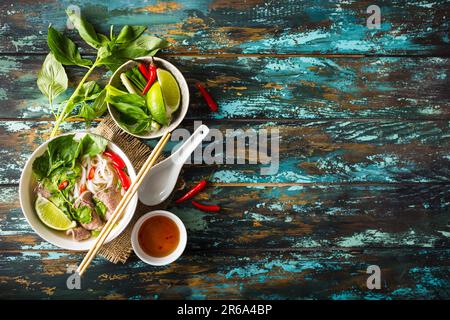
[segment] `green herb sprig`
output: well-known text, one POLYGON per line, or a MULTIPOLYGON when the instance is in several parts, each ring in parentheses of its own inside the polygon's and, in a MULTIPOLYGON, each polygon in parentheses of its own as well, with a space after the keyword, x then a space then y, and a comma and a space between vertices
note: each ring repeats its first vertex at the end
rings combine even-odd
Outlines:
POLYGON ((97 33, 92 25, 87 20, 68 9, 66 13, 81 37, 87 44, 98 51, 94 61, 82 57, 76 44, 69 38, 58 31, 50 25, 48 29, 48 35, 47 42, 50 50, 38 75, 37 84, 41 92, 48 98, 52 112, 56 120, 50 136, 52 137, 56 135, 61 124, 72 116, 84 118, 87 123, 100 116, 106 111, 106 92, 94 81, 87 81, 94 69, 100 66, 104 66, 113 72, 126 61, 144 56, 153 55, 160 49, 168 46, 168 42, 160 38, 144 34, 147 27, 143 26, 131 26, 127 25, 122 28, 118 35, 114 34, 113 26, 111 26, 109 36, 97 33), (61 103, 56 111, 54 107, 54 100, 68 88, 68 78, 64 66, 76 66, 86 68, 86 72, 70 97, 61 103), (73 109, 79 105, 79 112, 73 116, 73 109))

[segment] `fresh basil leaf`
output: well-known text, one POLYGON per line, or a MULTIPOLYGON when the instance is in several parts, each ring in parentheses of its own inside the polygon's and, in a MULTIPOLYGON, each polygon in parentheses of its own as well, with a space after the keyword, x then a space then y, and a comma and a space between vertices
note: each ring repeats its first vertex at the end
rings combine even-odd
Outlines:
POLYGON ((92 96, 92 95, 100 92, 101 90, 100 86, 94 81, 87 81, 89 82, 85 82, 79 92, 79 94, 83 95, 85 97, 83 98, 88 98, 92 96))
POLYGON ((89 126, 91 121, 103 115, 106 111, 107 107, 105 99, 106 95, 106 90, 102 89, 100 92, 96 92, 90 95, 79 101, 80 107, 78 114, 75 116, 80 117, 85 119, 87 125, 89 126))
POLYGON ((66 135, 64 136, 58 137, 53 140, 49 142, 47 151, 48 151, 50 162, 50 168, 49 173, 54 170, 62 166, 73 166, 74 163, 78 155, 78 142, 74 140, 74 135, 66 135))
POLYGON ((105 65, 109 70, 113 72, 117 70, 122 64, 129 60, 129 59, 122 57, 117 56, 116 53, 117 49, 117 45, 112 44, 114 43, 110 43, 107 45, 102 47, 98 50, 97 57, 98 57, 97 62, 100 65, 105 65))
POLYGON ((129 116, 129 114, 119 113, 117 119, 120 124, 127 130, 132 133, 138 134, 142 132, 147 130, 151 126, 152 118, 150 115, 146 118, 143 118, 137 119, 134 117, 129 116))
POLYGON ((80 141, 81 151, 79 155, 80 156, 90 155, 91 157, 103 152, 104 152, 108 143, 108 140, 99 136, 95 135, 86 134, 80 141))
POLYGON ((93 93, 86 97, 85 97, 84 101, 92 101, 98 98, 102 92, 103 91, 101 91, 93 93))
POLYGON ((153 55, 160 49, 167 47, 169 43, 167 41, 160 38, 148 35, 142 35, 132 42, 121 45, 114 53, 116 57, 128 59, 133 59, 144 56, 153 55))
POLYGON ((112 105, 121 113, 125 114, 130 117, 137 120, 150 118, 149 115, 138 106, 134 105, 132 102, 126 101, 122 98, 112 97, 108 98, 107 96, 107 102, 108 102, 112 105))
POLYGON ((152 55, 156 54, 158 50, 167 46, 168 46, 168 42, 159 38, 147 35, 142 35, 133 41, 121 44, 116 44, 110 41, 109 46, 100 48, 98 53, 99 57, 97 63, 106 66, 113 72, 124 63, 129 60, 144 56, 152 55))
POLYGON ((37 83, 38 87, 43 94, 48 98, 52 105, 53 100, 67 89, 68 85, 68 78, 63 65, 57 60, 51 51, 46 57, 41 69, 38 75, 37 83))
POLYGON ((73 208, 72 213, 73 211, 73 218, 77 221, 83 224, 86 224, 91 222, 92 220, 92 209, 88 206, 84 206, 77 208, 73 208))
POLYGON ((147 28, 144 26, 124 26, 117 37, 115 38, 111 30, 111 41, 103 43, 102 47, 98 49, 97 55, 99 64, 106 65, 110 70, 114 71, 121 65, 129 59, 129 57, 122 55, 122 49, 129 45, 129 43, 138 39, 147 28))
POLYGON ((121 30, 119 34, 115 40, 115 43, 121 44, 130 42, 135 40, 143 34, 143 32, 148 28, 145 26, 133 26, 125 25, 121 30))
POLYGON ((97 49, 102 46, 102 42, 94 28, 88 21, 72 10, 65 10, 70 20, 79 33, 82 39, 88 44, 92 47, 97 49))
POLYGON ((97 56, 98 62, 99 60, 101 64, 103 62, 101 61, 106 61, 110 58, 112 54, 112 50, 109 45, 104 45, 98 49, 97 56))
POLYGON ((46 177, 50 168, 50 161, 48 152, 46 151, 44 154, 39 157, 35 159, 32 165, 32 170, 38 180, 41 180, 46 177))
POLYGON ((135 134, 139 134, 145 131, 147 131, 151 124, 152 119, 151 118, 147 118, 131 121, 126 120, 126 122, 123 118, 123 117, 122 113, 119 117, 119 123, 128 131, 135 134))
POLYGON ((76 104, 81 103, 79 102, 94 100, 99 96, 102 90, 100 86, 94 81, 91 81, 84 83, 78 92, 77 96, 74 97, 73 102, 76 104))
POLYGON ((90 125, 90 121, 102 115, 106 110, 104 99, 105 95, 104 92, 98 84, 94 81, 90 81, 83 84, 78 93, 73 99, 73 103, 80 106, 77 116, 85 119, 87 125, 90 125))
POLYGON ((148 119, 149 117, 145 111, 146 109, 146 104, 145 99, 141 96, 137 94, 131 94, 118 89, 110 85, 106 87, 107 94, 105 100, 116 108, 120 113, 124 114, 133 119, 137 120, 144 119, 148 119))
POLYGON ((54 55, 57 60, 64 65, 70 65, 87 66, 92 65, 92 61, 88 59, 83 59, 80 54, 78 48, 74 43, 74 42, 67 37, 63 35, 51 26, 49 26, 48 31, 48 36, 47 41, 50 49, 54 55))
POLYGON ((128 93, 113 86, 109 84, 105 87, 106 93, 107 91, 107 96, 123 96, 128 94, 128 93))
POLYGON ((112 49, 106 46, 99 49, 98 54, 98 58, 97 63, 100 65, 105 65, 109 70, 113 72, 117 70, 123 63, 125 63, 128 59, 121 57, 116 56, 114 53, 114 48, 112 49))
POLYGON ((85 123, 88 128, 91 124, 91 121, 95 119, 96 118, 96 114, 94 110, 91 105, 85 102, 84 101, 81 105, 79 112, 76 116, 85 119, 85 123))
POLYGON ((91 106, 95 113, 95 117, 99 117, 103 115, 106 111, 107 107, 105 99, 106 97, 106 90, 104 89, 100 92, 99 92, 97 96, 94 100, 91 106))

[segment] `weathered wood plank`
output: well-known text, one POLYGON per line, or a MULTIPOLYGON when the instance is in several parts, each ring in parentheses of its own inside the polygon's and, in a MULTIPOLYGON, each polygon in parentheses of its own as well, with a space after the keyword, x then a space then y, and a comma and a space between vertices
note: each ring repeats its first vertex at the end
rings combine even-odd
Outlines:
MULTIPOLYGON (((450 229, 448 225, 450 201, 450 185, 414 185, 381 185, 375 186, 355 185, 270 187, 222 187, 210 186, 195 199, 207 203, 219 203, 223 210, 219 213, 205 213, 195 209, 188 202, 180 205, 171 204, 168 209, 178 215, 186 224, 189 239, 188 250, 206 249, 311 248, 321 249, 335 247, 347 248, 390 247, 441 247, 450 245, 450 229)), ((0 187, 0 239, 0 250, 58 250, 38 237, 28 224, 20 209, 17 187, 0 187)))
POLYGON ((66 286, 68 265, 76 266, 82 258, 82 254, 32 251, 16 252, 5 251, 0 253, 0 267, 3 271, 0 277, 1 290, 0 295, 1 299, 30 299, 34 298, 71 299, 244 299, 446 299, 450 298, 448 273, 450 272, 450 250, 424 250, 391 249, 386 250, 295 252, 186 252, 181 259, 167 267, 151 267, 133 258, 125 265, 114 265, 101 259, 95 259, 88 272, 83 277, 80 290, 68 290, 66 286), (382 286, 381 290, 369 290, 366 286, 367 275, 366 270, 369 265, 377 265, 381 268, 382 286))
POLYGON ((424 1, 385 0, 376 2, 381 9, 381 28, 377 30, 367 28, 366 21, 369 16, 366 11, 370 3, 353 0, 328 2, 313 0, 299 2, 290 0, 272 2, 256 1, 200 1, 188 0, 169 2, 92 1, 88 4, 80 1, 8 1, 1 2, 0 11, 2 18, 0 32, 2 39, 0 46, 0 52, 46 52, 46 28, 51 23, 62 30, 66 24, 66 16, 64 10, 71 4, 80 5, 83 14, 97 25, 98 29, 107 33, 110 23, 118 27, 128 23, 148 25, 151 32, 169 39, 173 44, 170 52, 185 53, 337 53, 353 54, 357 53, 370 54, 448 54, 448 21, 449 9, 444 0, 424 1))
MULTIPOLYGON (((336 118, 442 119, 448 119, 450 115, 450 96, 447 76, 450 70, 449 58, 362 58, 358 59, 309 57, 268 58, 244 57, 168 57, 170 61, 180 68, 190 85, 191 97, 190 111, 187 115, 188 119, 255 118, 263 119, 278 118, 311 119, 336 118), (220 106, 219 113, 210 113, 194 84, 198 81, 205 82, 220 106)), ((40 55, 0 57, 1 101, 0 118, 30 118, 47 117, 51 115, 47 100, 36 87, 36 78, 44 56, 40 55)), ((78 82, 83 75, 81 68, 68 68, 73 83, 78 82)), ((105 83, 110 75, 101 68, 91 79, 101 79, 105 83)))
MULTIPOLYGON (((195 180, 202 176, 211 176, 211 181, 231 183, 242 182, 253 183, 257 182, 274 183, 291 182, 302 183, 319 182, 323 183, 334 182, 426 182, 434 181, 448 182, 450 177, 449 154, 450 147, 449 122, 445 121, 349 121, 305 121, 257 123, 244 121, 206 122, 209 126, 225 134, 227 129, 256 129, 278 129, 280 138, 280 155, 278 172, 271 175, 261 175, 261 169, 270 166, 266 164, 248 164, 248 153, 246 153, 246 164, 192 165, 192 169, 186 170, 185 175, 188 181, 195 180)), ((18 183, 21 170, 32 151, 49 136, 49 131, 52 126, 51 122, 18 121, 3 121, 0 125, 0 183, 5 184, 18 183)), ((63 126, 64 132, 83 129, 84 125, 80 123, 68 123, 63 126)), ((192 129, 192 121, 185 121, 181 127, 192 129)), ((177 142, 172 142, 166 149, 167 153, 175 146, 177 142)), ((267 160, 263 155, 258 161, 267 160)), ((149 141, 153 146, 157 141, 149 141)), ((204 147, 209 143, 205 142, 204 147)))

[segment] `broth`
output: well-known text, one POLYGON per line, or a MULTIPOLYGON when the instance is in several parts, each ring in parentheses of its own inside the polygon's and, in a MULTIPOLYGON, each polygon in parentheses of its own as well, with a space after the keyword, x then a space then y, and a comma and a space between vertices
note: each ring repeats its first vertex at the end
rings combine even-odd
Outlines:
POLYGON ((180 238, 180 232, 175 222, 171 218, 159 215, 158 216, 154 216, 146 220, 141 226, 138 233, 138 238, 139 244, 145 253, 153 257, 164 257, 172 253, 177 248, 180 238))

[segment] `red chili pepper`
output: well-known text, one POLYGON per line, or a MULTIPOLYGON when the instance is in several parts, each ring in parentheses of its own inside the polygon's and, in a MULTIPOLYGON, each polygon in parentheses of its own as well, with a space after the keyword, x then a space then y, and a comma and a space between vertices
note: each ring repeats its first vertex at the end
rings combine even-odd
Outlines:
POLYGON ((157 68, 155 64, 151 63, 148 70, 149 72, 149 78, 147 83, 143 90, 142 94, 145 95, 148 91, 152 85, 155 81, 157 77, 157 73, 156 72, 157 68))
POLYGON ((85 189, 87 189, 85 184, 82 184, 80 187, 79 193, 81 194, 87 190, 85 189))
POLYGON ((211 111, 216 112, 218 111, 218 106, 217 104, 205 88, 201 83, 196 83, 197 88, 198 88, 202 95, 204 99, 211 111))
POLYGON ((122 186, 125 189, 123 190, 128 190, 128 187, 129 189, 131 183, 130 179, 127 174, 123 170, 119 168, 114 166, 121 182, 122 186))
POLYGON ((216 205, 205 205, 197 202, 193 200, 192 199, 192 204, 197 208, 203 211, 208 212, 217 212, 221 210, 220 206, 216 205))
POLYGON ((205 188, 207 182, 205 181, 207 180, 201 180, 198 184, 191 189, 184 195, 174 202, 178 204, 186 200, 191 198, 197 194, 202 190, 205 188))
POLYGON ((139 70, 146 79, 149 80, 149 72, 145 65, 143 63, 139 63, 138 68, 139 70))
POLYGON ((88 180, 92 180, 93 179, 95 174, 95 169, 97 169, 93 166, 92 166, 89 171, 88 175, 87 179, 88 177, 88 180))
POLYGON ((123 170, 126 166, 124 161, 115 153, 110 150, 106 150, 103 154, 112 160, 113 164, 113 166, 123 170))
POLYGON ((58 186, 58 190, 62 190, 66 188, 67 187, 69 183, 68 180, 65 180, 61 182, 58 186))

